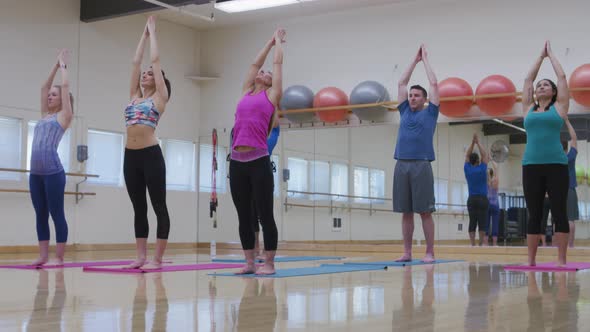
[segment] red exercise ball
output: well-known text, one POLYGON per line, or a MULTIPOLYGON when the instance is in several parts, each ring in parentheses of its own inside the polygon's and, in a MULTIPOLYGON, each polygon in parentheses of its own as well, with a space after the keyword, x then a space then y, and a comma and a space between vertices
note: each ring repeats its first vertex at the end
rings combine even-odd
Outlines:
MULTIPOLYGON (((319 107, 342 106, 349 104, 348 95, 343 91, 335 87, 326 87, 317 92, 314 98, 313 103, 313 107, 319 107)), ((322 111, 316 112, 321 121, 328 122, 337 122, 346 119, 348 113, 348 109, 336 109, 338 110, 322 111)))
MULTIPOLYGON (((455 77, 451 77, 445 79, 438 84, 439 92, 441 99, 445 97, 458 97, 462 96, 473 97, 473 91, 471 86, 463 79, 455 77)), ((465 99, 467 100, 447 101, 440 101, 440 112, 449 117, 458 117, 463 116, 468 113, 473 103, 473 99, 465 99)))
POLYGON ((510 112, 516 102, 516 88, 512 81, 506 77, 501 75, 492 75, 483 79, 478 86, 476 90, 476 103, 482 111, 491 116, 499 116, 510 112), (486 98, 478 98, 479 95, 496 94, 500 94, 503 93, 514 93, 514 95, 502 97, 486 98))
MULTIPOLYGON (((573 73, 571 74, 569 82, 569 89, 582 88, 590 88, 590 64, 584 64, 575 69, 573 73)), ((590 107, 590 91, 572 91, 571 94, 574 100, 578 103, 584 106, 590 107)))

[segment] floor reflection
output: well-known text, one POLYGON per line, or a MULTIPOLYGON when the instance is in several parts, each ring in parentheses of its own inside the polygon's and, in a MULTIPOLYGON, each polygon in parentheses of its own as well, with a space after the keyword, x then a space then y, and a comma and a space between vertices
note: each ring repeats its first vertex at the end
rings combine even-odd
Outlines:
POLYGON ((167 327, 168 315, 169 307, 167 294, 163 282, 161 273, 155 273, 150 275, 153 281, 156 295, 155 302, 155 309, 152 316, 151 323, 151 328, 149 328, 148 312, 147 285, 146 275, 140 273, 137 277, 137 285, 133 302, 132 313, 132 331, 166 331, 167 327))
POLYGON ((277 317, 277 299, 274 288, 275 279, 271 278, 265 278, 261 279, 253 278, 242 278, 245 285, 239 307, 237 330, 241 332, 248 331, 257 331, 261 332, 268 331, 274 331, 277 317))
POLYGON ((66 289, 63 270, 55 270, 55 275, 54 294, 49 308, 47 303, 50 291, 49 282, 49 274, 48 270, 38 269, 38 281, 33 304, 33 310, 26 325, 26 331, 30 332, 41 331, 61 331, 62 321, 62 314, 66 299, 66 289))
POLYGON ((403 271, 403 280, 401 284, 401 309, 397 310, 393 312, 393 331, 412 331, 416 330, 423 331, 434 331, 434 325, 435 311, 433 305, 435 299, 434 284, 434 265, 426 265, 422 267, 415 268, 421 272, 414 272, 414 267, 410 266, 405 267, 403 271), (414 277, 425 272, 426 276, 426 281, 420 292, 421 296, 420 295, 417 304, 416 297, 418 292, 414 289, 414 277))

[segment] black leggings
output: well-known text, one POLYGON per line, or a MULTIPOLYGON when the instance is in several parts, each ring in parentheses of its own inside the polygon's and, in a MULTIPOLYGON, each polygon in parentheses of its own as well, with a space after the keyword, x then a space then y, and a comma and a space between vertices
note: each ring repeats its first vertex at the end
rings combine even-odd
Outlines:
POLYGON ((147 238, 149 233, 149 227, 147 215, 148 209, 146 195, 146 187, 149 192, 150 199, 155 213, 157 217, 157 239, 168 239, 170 227, 170 220, 166 203, 166 170, 164 158, 159 144, 142 149, 135 150, 129 149, 125 149, 124 162, 124 176, 127 190, 133 206, 135 215, 134 221, 135 235, 136 238, 147 238))
MULTIPOLYGON (((252 200, 252 213, 253 225, 255 233, 261 232, 260 231, 260 216, 257 209, 253 198, 252 200)), ((276 166, 271 160, 271 170, 273 173, 276 172, 276 166)), ((274 194, 274 175, 273 177, 273 196, 274 194)))
POLYGON ((262 226, 265 251, 274 251, 277 249, 278 233, 273 213, 273 176, 270 164, 270 157, 266 156, 249 162, 242 162, 234 160, 230 161, 230 185, 233 202, 237 210, 239 222, 239 233, 243 250, 254 250, 255 242, 255 228, 254 224, 258 221, 252 216, 256 214, 253 210, 253 204, 255 205, 262 226))
POLYGON ((527 234, 545 234, 546 230, 546 219, 543 225, 543 210, 545 195, 547 192, 551 205, 551 213, 556 232, 565 233, 569 233, 569 225, 567 215, 567 198, 569 183, 568 166, 560 164, 537 164, 523 166, 523 185, 524 193, 529 215, 527 230, 527 234))
POLYGON ((489 202, 487 196, 479 195, 472 195, 468 197, 467 205, 469 217, 469 224, 468 231, 471 233, 475 232, 476 228, 481 232, 486 232, 488 227, 488 220, 489 202))

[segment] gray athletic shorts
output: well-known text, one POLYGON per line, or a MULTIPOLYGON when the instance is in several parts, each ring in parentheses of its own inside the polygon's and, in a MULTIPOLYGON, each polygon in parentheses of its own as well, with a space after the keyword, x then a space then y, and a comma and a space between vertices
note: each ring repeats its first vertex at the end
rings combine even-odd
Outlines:
POLYGON ((422 160, 398 160, 395 167, 393 185, 393 211, 401 213, 430 213, 435 211, 434 179, 430 161, 422 160))
POLYGON ((568 220, 571 221, 579 220, 579 213, 578 200, 577 193, 575 189, 576 188, 571 188, 568 190, 567 207, 568 220))

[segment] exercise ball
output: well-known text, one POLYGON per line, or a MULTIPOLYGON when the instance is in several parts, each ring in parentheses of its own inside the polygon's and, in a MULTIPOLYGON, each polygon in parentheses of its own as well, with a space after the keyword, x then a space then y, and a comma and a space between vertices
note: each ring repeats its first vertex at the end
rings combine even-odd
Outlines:
MULTIPOLYGON (((365 81, 358 84, 352 91, 350 95, 350 105, 362 104, 377 103, 389 101, 389 94, 386 88, 378 82, 374 81, 365 81)), ((352 110, 355 115, 361 120, 368 121, 383 121, 388 112, 386 108, 379 106, 358 108, 352 110)))
POLYGON ((481 110, 487 114, 493 116, 499 116, 510 112, 512 109, 516 101, 516 95, 502 97, 484 98, 479 98, 480 95, 510 93, 516 93, 516 88, 512 81, 506 77, 501 75, 492 75, 483 79, 478 86, 476 90, 476 103, 481 110))
MULTIPOLYGON (((348 97, 345 92, 338 88, 334 87, 327 87, 320 90, 315 96, 313 100, 313 108, 339 106, 343 106, 348 105, 348 97)), ((326 111, 320 111, 316 112, 321 121, 328 122, 337 122, 346 119, 348 112, 349 111, 345 108, 341 109, 326 111)))
MULTIPOLYGON (((279 106, 281 110, 287 110, 308 108, 312 108, 314 96, 312 90, 305 86, 301 85, 295 85, 287 88, 283 93, 279 106)), ((311 112, 305 113, 297 113, 285 114, 285 116, 290 122, 295 123, 313 122, 315 113, 311 112)))
POLYGON ((439 111, 443 114, 449 117, 461 117, 468 113, 473 103, 473 90, 469 83, 460 78, 455 77, 451 77, 445 79, 439 83, 439 94, 441 99, 439 111), (469 97, 469 99, 462 100, 444 101, 442 99, 446 97, 463 97, 461 96, 469 97))
MULTIPOLYGON (((585 64, 576 68, 570 77, 569 84, 569 89, 584 88, 590 88, 590 64, 585 64)), ((584 106, 590 107, 590 91, 571 91, 571 95, 576 102, 584 106)))

